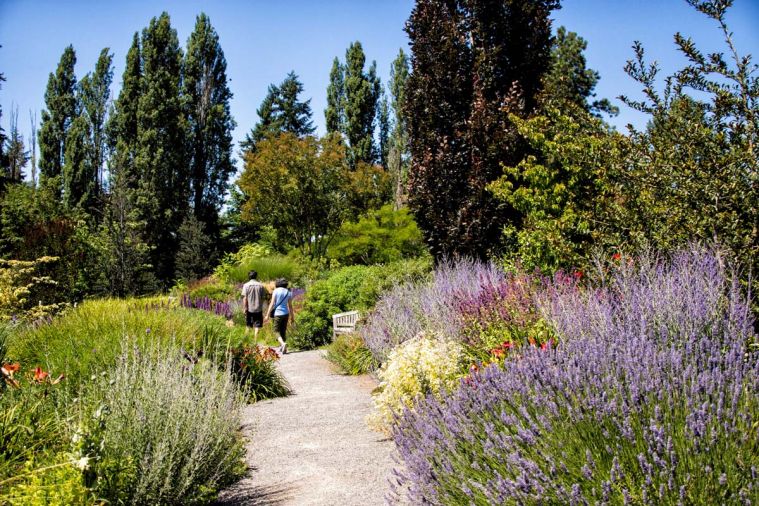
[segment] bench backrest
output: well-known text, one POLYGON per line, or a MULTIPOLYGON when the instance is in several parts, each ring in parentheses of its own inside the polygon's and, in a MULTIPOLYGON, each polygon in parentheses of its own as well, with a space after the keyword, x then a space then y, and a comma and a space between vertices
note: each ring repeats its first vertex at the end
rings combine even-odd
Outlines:
POLYGON ((356 311, 351 311, 349 312, 341 313, 333 315, 333 327, 355 327, 356 323, 359 318, 359 313, 356 311))

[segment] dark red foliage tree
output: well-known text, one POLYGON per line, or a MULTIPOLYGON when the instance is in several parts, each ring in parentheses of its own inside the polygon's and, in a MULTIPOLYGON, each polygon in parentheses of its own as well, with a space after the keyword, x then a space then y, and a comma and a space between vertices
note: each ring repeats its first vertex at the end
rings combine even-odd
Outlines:
POLYGON ((527 115, 534 110, 542 79, 550 64, 551 26, 549 11, 559 7, 558 0, 418 0, 406 27, 410 38, 412 51, 412 72, 407 89, 406 114, 408 118, 412 164, 409 180, 409 202, 434 258, 457 257, 485 258, 495 251, 501 239, 501 231, 506 221, 519 221, 518 213, 493 198, 487 188, 488 184, 502 175, 502 164, 515 164, 522 159, 527 149, 510 124, 509 114, 527 115))

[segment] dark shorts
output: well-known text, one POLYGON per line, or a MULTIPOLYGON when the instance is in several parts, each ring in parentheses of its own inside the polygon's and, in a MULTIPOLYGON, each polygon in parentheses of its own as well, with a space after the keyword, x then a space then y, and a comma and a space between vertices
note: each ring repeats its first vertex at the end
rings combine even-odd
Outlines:
POLYGON ((280 316, 275 316, 273 319, 273 328, 274 332, 282 338, 282 340, 286 340, 286 333, 289 315, 284 315, 280 316))
POLYGON ((263 325, 263 312, 246 312, 246 324, 248 327, 261 328, 263 325))

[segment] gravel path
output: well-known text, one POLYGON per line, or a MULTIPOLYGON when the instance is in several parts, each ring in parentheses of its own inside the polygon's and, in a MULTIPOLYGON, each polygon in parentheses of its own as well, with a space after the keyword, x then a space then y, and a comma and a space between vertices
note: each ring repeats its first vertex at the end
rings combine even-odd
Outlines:
POLYGON ((243 419, 244 429, 249 439, 247 461, 251 470, 248 476, 221 495, 219 505, 357 505, 366 506, 384 504, 384 496, 388 489, 387 478, 392 467, 392 442, 367 428, 364 419, 371 409, 370 393, 377 385, 370 376, 352 377, 337 374, 319 351, 288 353, 279 362, 280 369, 295 393, 289 397, 260 402, 246 407, 243 419))

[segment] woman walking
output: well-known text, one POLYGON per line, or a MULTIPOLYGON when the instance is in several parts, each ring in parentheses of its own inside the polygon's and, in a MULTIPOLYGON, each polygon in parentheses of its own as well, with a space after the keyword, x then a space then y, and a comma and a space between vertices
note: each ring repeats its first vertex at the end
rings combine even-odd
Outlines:
POLYGON ((273 319, 273 329, 280 344, 278 351, 282 354, 287 353, 286 334, 289 319, 295 318, 292 306, 292 296, 291 292, 288 288, 288 280, 280 278, 275 281, 275 289, 272 294, 270 304, 266 314, 267 318, 273 319))

